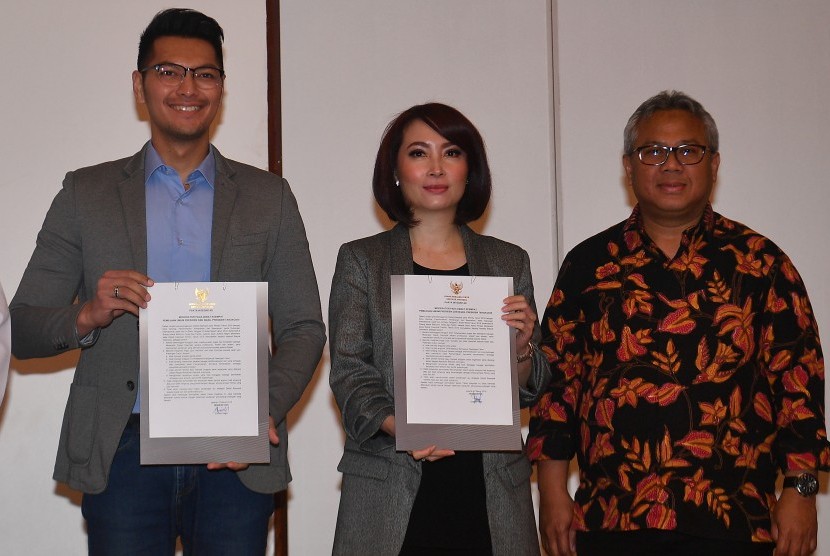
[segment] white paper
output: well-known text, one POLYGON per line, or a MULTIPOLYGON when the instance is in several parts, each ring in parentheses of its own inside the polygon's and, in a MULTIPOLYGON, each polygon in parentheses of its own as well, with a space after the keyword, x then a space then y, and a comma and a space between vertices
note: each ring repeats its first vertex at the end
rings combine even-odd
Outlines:
POLYGON ((257 284, 236 282, 224 286, 220 283, 157 283, 151 288, 152 299, 147 309, 141 311, 140 318, 147 331, 147 349, 149 438, 257 436, 259 431, 258 417, 257 284))
POLYGON ((513 396, 511 358, 510 327, 501 319, 503 300, 512 284, 510 277, 420 276, 406 275, 405 282, 406 379, 407 423, 416 424, 513 425, 513 396))

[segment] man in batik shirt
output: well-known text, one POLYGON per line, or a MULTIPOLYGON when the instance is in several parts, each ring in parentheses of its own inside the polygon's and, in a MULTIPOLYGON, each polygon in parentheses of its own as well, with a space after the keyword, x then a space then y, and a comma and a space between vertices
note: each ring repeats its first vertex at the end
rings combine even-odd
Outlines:
POLYGON ((639 202, 628 219, 580 244, 566 257, 543 319, 543 347, 555 376, 549 389, 532 410, 528 453, 538 464, 541 532, 546 551, 555 556, 575 554, 772 555, 805 555, 815 550, 817 472, 830 467, 830 452, 824 418, 824 368, 817 327, 802 280, 790 260, 774 243, 743 225, 713 212, 709 201, 720 161, 716 123, 700 104, 683 93, 668 90, 642 103, 626 125, 623 164, 628 184, 639 202), (572 501, 567 489, 568 461, 576 454, 580 469, 580 485, 572 501), (779 470, 785 477, 781 494, 776 500, 775 485, 779 470))

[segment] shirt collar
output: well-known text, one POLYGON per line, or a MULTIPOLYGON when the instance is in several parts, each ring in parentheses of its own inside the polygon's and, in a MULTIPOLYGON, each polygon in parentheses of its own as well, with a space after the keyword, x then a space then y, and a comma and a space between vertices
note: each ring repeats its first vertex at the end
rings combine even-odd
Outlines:
MULTIPOLYGON (((684 231, 684 235, 699 232, 707 234, 713 233, 715 222, 715 217, 713 209, 710 203, 707 203, 702 214, 701 218, 697 224, 684 231)), ((624 224, 623 232, 635 231, 644 232, 642 221, 641 211, 639 202, 634 208, 631 214, 624 224)))
MULTIPOLYGON (((216 166, 216 159, 213 145, 211 144, 207 155, 196 169, 190 174, 191 176, 197 172, 201 174, 211 188, 215 188, 216 166)), ((150 178, 152 174, 165 165, 160 156, 152 144, 152 142, 148 142, 145 157, 145 185, 150 178)))

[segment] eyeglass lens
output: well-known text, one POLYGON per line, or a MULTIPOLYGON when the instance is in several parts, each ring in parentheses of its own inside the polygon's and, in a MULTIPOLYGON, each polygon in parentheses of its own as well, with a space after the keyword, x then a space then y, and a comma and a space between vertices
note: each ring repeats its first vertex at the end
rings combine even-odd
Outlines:
POLYGON ((189 68, 176 64, 160 64, 153 67, 161 81, 168 85, 178 85, 185 79, 187 72, 190 72, 197 87, 204 89, 211 89, 222 85, 222 74, 221 70, 209 66, 197 68, 189 68))
POLYGON ((684 165, 691 165, 699 163, 705 154, 706 148, 700 145, 680 145, 676 147, 670 147, 662 145, 651 145, 638 148, 639 158, 643 163, 651 165, 663 165, 668 159, 669 155, 673 152, 680 163, 684 165))

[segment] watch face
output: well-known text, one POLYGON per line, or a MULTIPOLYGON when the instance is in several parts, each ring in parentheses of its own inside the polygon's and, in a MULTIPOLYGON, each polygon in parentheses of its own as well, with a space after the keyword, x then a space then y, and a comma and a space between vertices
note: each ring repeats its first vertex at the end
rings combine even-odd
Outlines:
POLYGON ((804 496, 811 496, 816 494, 818 490, 818 481, 816 476, 810 473, 802 473, 795 479, 795 487, 798 493, 804 496))

